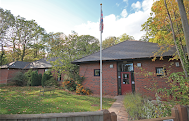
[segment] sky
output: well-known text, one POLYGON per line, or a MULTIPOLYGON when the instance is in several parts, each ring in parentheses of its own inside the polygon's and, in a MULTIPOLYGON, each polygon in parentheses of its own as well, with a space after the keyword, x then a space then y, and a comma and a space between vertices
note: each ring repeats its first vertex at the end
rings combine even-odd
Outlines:
POLYGON ((90 35, 100 39, 99 23, 100 19, 100 3, 102 3, 103 18, 104 28, 102 35, 102 40, 106 39, 106 38, 111 36, 120 37, 124 33, 134 37, 137 41, 146 33, 143 31, 139 31, 142 29, 141 26, 150 17, 151 7, 154 0, 0 0, 0 7, 7 10, 10 10, 13 15, 16 16, 20 15, 22 17, 26 18, 26 20, 34 20, 43 28, 48 32, 62 32, 67 35, 74 31, 78 33, 78 35, 90 35))

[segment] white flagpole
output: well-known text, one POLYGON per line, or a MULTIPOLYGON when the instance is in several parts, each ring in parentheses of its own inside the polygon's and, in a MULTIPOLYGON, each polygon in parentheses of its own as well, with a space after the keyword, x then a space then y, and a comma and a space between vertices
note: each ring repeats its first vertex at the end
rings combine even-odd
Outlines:
MULTIPOLYGON (((102 30, 100 32, 100 110, 102 110, 102 30)), ((102 10, 102 3, 100 4, 101 6, 101 8, 100 13, 102 10)), ((101 12, 100 16, 102 14, 101 12)), ((102 27, 103 25, 100 26, 102 27)), ((101 29, 103 28, 101 28, 99 28, 101 29)))

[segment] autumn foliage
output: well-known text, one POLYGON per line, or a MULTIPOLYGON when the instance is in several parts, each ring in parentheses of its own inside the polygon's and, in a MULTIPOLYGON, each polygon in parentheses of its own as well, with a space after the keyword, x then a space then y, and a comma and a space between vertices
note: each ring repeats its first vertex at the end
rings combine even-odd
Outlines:
POLYGON ((76 89, 76 94, 86 95, 90 95, 92 93, 91 90, 87 89, 84 88, 81 84, 77 84, 76 89))
POLYGON ((70 91, 76 91, 76 94, 83 95, 88 95, 92 94, 91 90, 89 89, 85 89, 82 84, 77 83, 77 80, 76 82, 72 80, 65 80, 62 82, 62 86, 64 89, 68 89, 70 91))

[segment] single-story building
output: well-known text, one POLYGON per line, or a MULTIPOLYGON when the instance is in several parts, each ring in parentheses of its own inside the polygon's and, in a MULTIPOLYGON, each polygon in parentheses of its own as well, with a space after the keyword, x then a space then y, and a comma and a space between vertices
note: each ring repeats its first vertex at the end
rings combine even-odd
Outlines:
MULTIPOLYGON (((29 70, 29 69, 36 70, 43 75, 43 73, 49 69, 51 69, 52 65, 51 66, 51 61, 54 61, 58 58, 53 58, 48 60, 45 58, 32 62, 27 62, 17 61, 9 63, 10 64, 0 66, 0 84, 5 84, 10 83, 8 82, 12 80, 11 79, 15 76, 16 72, 20 71, 25 72, 29 70)), ((54 75, 57 80, 57 81, 61 81, 64 79, 60 77, 62 77, 65 75, 62 74, 59 76, 54 75)))
MULTIPOLYGON (((163 55, 156 55, 157 59, 153 62, 152 60, 154 56, 154 52, 157 52, 160 48, 157 43, 153 43, 140 41, 125 41, 118 44, 108 48, 102 50, 102 93, 106 95, 114 95, 112 96, 121 95, 130 92, 136 92, 145 95, 149 96, 154 97, 154 92, 147 89, 153 88, 156 83, 156 88, 169 87, 166 82, 167 80, 163 78, 162 79, 163 75, 168 75, 173 72, 181 72, 183 71, 179 60, 168 61, 177 50, 173 47, 167 52, 163 53, 163 55), (160 60, 160 57, 164 58, 160 60)), ((72 64, 76 64, 80 66, 80 72, 79 70, 80 75, 85 77, 83 84, 85 88, 89 88, 95 94, 100 94, 100 51, 95 53, 77 60, 73 61, 72 64)))

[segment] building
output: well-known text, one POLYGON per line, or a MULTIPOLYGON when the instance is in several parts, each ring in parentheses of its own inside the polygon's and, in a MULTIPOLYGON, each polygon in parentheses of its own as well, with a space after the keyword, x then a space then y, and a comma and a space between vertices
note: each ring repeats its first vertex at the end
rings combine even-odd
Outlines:
MULTIPOLYGON (((173 72, 183 72, 181 65, 179 60, 168 61, 177 50, 173 47, 167 52, 163 53, 163 55, 156 55, 157 59, 154 61, 152 61, 155 52, 158 52, 159 48, 160 48, 157 43, 152 43, 140 41, 125 41, 123 42, 108 48, 102 50, 102 78, 103 82, 102 83, 103 89, 102 93, 106 95, 114 95, 112 96, 121 95, 130 92, 135 92, 140 93, 144 95, 154 97, 154 91, 150 91, 147 89, 155 87, 152 85, 156 84, 156 88, 169 87, 167 83, 166 84, 167 79, 161 78, 165 75, 166 76, 173 72)), ((91 89, 94 94, 100 94, 100 52, 99 52, 86 56, 80 59, 73 61, 72 64, 76 64, 80 65, 80 76, 84 76, 86 78, 83 82, 84 87, 91 89)))
MULTIPOLYGON (((21 71, 21 72, 25 72, 29 70, 29 69, 36 70, 37 70, 39 74, 40 73, 42 74, 46 71, 52 67, 51 62, 56 60, 58 58, 53 58, 49 60, 48 60, 45 58, 32 62, 26 62, 18 61, 12 62, 6 65, 0 66, 0 84, 5 84, 9 83, 14 76, 15 76, 16 72, 21 71)), ((55 78, 57 78, 57 81, 61 81, 64 79, 60 77, 62 77, 65 75, 62 74, 59 76, 54 75, 55 78)))

